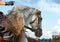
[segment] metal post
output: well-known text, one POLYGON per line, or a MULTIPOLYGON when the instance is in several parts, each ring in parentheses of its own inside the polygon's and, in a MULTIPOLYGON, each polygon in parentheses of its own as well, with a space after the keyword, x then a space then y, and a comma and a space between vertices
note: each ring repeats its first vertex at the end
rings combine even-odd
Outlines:
POLYGON ((0 5, 4 5, 7 6, 12 5, 10 6, 14 5, 14 1, 5 2, 1 1, 0 0, 0 5))

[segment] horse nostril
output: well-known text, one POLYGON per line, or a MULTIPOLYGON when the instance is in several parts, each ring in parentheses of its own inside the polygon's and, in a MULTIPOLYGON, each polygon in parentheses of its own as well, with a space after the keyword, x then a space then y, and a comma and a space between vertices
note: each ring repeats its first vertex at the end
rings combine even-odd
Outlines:
POLYGON ((41 30, 40 28, 35 31, 35 36, 40 37, 42 36, 42 28, 41 30))

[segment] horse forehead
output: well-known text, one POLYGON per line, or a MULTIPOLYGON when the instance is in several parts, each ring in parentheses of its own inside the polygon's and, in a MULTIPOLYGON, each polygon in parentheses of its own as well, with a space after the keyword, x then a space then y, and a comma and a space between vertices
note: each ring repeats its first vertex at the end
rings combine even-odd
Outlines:
POLYGON ((38 9, 31 7, 20 5, 16 5, 14 8, 14 10, 18 10, 16 9, 22 10, 26 10, 31 11, 38 10, 38 9))
POLYGON ((40 11, 38 9, 34 8, 21 5, 16 5, 13 9, 13 11, 18 11, 24 13, 24 15, 28 17, 30 15, 36 14, 37 11, 40 11))

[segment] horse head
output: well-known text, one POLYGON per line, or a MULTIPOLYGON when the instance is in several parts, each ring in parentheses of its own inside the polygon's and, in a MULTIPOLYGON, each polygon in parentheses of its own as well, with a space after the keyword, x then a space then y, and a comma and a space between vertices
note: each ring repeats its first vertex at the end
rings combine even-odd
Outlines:
POLYGON ((9 18, 6 20, 10 20, 7 22, 11 25, 9 25, 10 29, 12 29, 13 32, 17 35, 18 34, 19 34, 22 29, 24 26, 28 28, 30 28, 30 30, 32 30, 38 38, 39 37, 42 35, 41 22, 42 18, 41 17, 41 11, 37 9, 31 7, 23 6, 17 5, 19 6, 15 6, 7 16, 9 18), (31 27, 31 28, 28 26, 29 24, 31 27), (17 29, 16 30, 16 28, 17 28, 17 29), (13 31, 13 30, 14 30, 15 31, 13 31), (17 33, 17 34, 16 34, 16 33, 17 33))
POLYGON ((42 18, 41 15, 41 11, 37 9, 35 9, 34 11, 33 9, 32 15, 28 18, 31 18, 29 24, 30 22, 30 25, 33 30, 32 30, 35 34, 35 36, 40 37, 42 36, 42 31, 41 22, 42 18))

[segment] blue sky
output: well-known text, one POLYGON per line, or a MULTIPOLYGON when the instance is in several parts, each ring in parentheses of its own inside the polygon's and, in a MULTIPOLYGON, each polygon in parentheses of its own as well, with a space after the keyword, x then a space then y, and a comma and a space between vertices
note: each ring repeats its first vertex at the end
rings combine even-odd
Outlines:
MULTIPOLYGON (((60 0, 19 0, 17 1, 17 0, 13 0, 13 1, 15 1, 15 5, 14 6, 0 6, 0 11, 3 11, 5 14, 8 14, 8 10, 11 10, 16 5, 20 4, 20 5, 25 5, 25 6, 34 7, 38 9, 41 10, 42 18, 44 19, 42 20, 42 30, 43 30, 43 35, 41 36, 41 38, 51 38, 53 34, 54 35, 55 34, 56 35, 56 34, 60 34, 60 30, 59 29, 60 29, 60 0)), ((3 1, 10 1, 10 0, 3 0, 3 1)), ((12 1, 12 0, 11 1, 12 1)), ((31 33, 30 34, 31 34, 31 33)), ((32 36, 32 35, 31 36, 32 36)))

